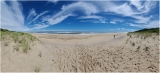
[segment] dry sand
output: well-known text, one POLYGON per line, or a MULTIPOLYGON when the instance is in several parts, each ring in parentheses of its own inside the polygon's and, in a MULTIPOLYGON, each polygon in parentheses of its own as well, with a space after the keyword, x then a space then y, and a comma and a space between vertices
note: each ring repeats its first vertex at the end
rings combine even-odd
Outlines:
POLYGON ((4 41, 1 41, 1 62, 2 72, 33 72, 36 68, 40 70, 40 72, 159 72, 159 45, 158 40, 159 42, 158 36, 153 35, 153 36, 146 39, 141 39, 141 37, 132 36, 132 38, 131 38, 125 33, 121 33, 117 34, 104 34, 84 35, 71 35, 45 34, 31 34, 37 37, 40 41, 35 41, 33 47, 33 44, 30 44, 31 48, 32 49, 27 52, 29 53, 24 53, 21 51, 15 51, 13 50, 13 46, 15 43, 11 41, 9 42, 8 46, 4 46, 4 41), (112 36, 116 35, 116 39, 112 36), (140 49, 138 49, 138 46, 140 46, 140 49), (40 58, 40 54, 41 52, 41 56, 40 58), (132 44, 135 43, 135 45, 132 44))

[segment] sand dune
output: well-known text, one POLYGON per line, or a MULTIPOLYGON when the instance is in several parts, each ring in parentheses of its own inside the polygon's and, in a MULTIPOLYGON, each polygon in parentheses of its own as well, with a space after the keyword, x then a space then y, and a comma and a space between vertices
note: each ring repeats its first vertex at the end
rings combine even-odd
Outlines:
POLYGON ((29 53, 24 53, 20 51, 14 51, 13 48, 14 43, 11 41, 8 46, 3 45, 4 41, 1 41, 2 45, 1 52, 2 50, 1 56, 2 54, 2 69, 0 69, 4 72, 33 72, 37 69, 41 72, 158 72, 159 70, 159 43, 158 36, 154 35, 151 37, 144 39, 135 35, 132 35, 132 37, 128 37, 126 33, 120 33, 119 34, 105 34, 83 35, 58 35, 54 34, 50 35, 44 34, 31 34, 37 37, 40 41, 36 41, 31 44, 30 43, 31 48, 32 49, 27 52, 29 53), (116 35, 116 39, 112 36, 116 35), (32 44, 36 44, 33 47, 32 44))

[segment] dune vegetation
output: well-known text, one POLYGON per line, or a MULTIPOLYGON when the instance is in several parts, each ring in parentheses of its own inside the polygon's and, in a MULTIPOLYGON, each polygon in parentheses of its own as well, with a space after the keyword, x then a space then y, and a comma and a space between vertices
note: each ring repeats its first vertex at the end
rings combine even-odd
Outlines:
MULTIPOLYGON (((128 36, 133 37, 132 35, 134 35, 136 37, 141 37, 141 39, 145 39, 149 37, 151 37, 155 35, 155 36, 158 35, 159 35, 159 28, 149 28, 151 29, 144 28, 146 29, 137 30, 139 31, 130 32, 127 34, 128 36)), ((153 39, 154 39, 154 38, 153 37, 153 39)))
POLYGON ((21 48, 24 53, 25 53, 29 52, 27 51, 31 49, 29 43, 33 42, 37 40, 39 40, 34 36, 32 36, 32 35, 28 33, 20 32, 10 31, 6 29, 1 29, 0 35, 1 33, 0 39, 4 45, 4 46, 8 46, 12 40, 13 42, 14 40, 15 45, 13 46, 14 48, 14 50, 19 51, 21 48))

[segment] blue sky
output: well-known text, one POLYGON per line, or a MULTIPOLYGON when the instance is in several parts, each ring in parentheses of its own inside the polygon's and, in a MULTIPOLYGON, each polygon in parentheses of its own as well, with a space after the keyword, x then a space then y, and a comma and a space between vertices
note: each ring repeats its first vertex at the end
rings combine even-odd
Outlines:
POLYGON ((137 0, 117 1, 90 1, 80 0, 78 1, 74 0, 62 1, 58 0, 38 1, 24 1, 26 0, 20 1, 15 1, 17 0, 11 1, 5 1, 1 0, 1 28, 3 28, 16 31, 120 31, 125 32, 138 30, 144 28, 148 28, 159 27, 159 2, 157 1, 146 0, 146 1, 137 0))

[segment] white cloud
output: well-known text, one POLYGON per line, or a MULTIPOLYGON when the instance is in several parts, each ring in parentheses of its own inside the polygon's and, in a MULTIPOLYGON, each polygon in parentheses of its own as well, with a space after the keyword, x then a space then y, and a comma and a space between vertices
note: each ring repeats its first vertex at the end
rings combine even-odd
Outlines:
POLYGON ((122 28, 116 28, 114 29, 108 29, 110 30, 114 30, 123 31, 127 32, 134 31, 136 30, 134 29, 122 28))
POLYGON ((155 21, 151 21, 148 25, 144 25, 144 27, 148 28, 152 28, 159 27, 159 25, 160 21, 158 20, 153 20, 155 21))
POLYGON ((132 26, 144 28, 152 28, 159 27, 160 20, 159 22, 159 20, 155 20, 153 21, 152 21, 147 24, 133 24, 131 23, 128 25, 132 26))
POLYGON ((114 21, 109 22, 112 24, 116 24, 116 22, 114 21))
POLYGON ((134 21, 137 23, 145 23, 145 24, 151 21, 150 20, 151 17, 147 17, 137 16, 131 16, 138 20, 134 21))
MULTIPOLYGON (((68 17, 77 15, 78 16, 75 11, 78 11, 85 15, 77 19, 94 19, 92 20, 86 20, 81 22, 103 23, 107 23, 106 20, 107 17, 102 16, 98 16, 95 14, 102 13, 100 12, 105 13, 111 12, 112 13, 118 14, 125 17, 131 17, 136 19, 136 21, 132 21, 136 24, 129 24, 132 26, 141 27, 139 26, 152 27, 151 25, 158 26, 153 24, 157 23, 157 21, 151 21, 151 17, 147 17, 143 16, 144 13, 148 13, 153 8, 154 8, 157 3, 153 1, 149 1, 142 3, 138 0, 136 2, 132 0, 130 2, 130 3, 117 4, 113 2, 105 1, 95 1, 91 2, 89 1, 81 2, 83 1, 73 3, 68 5, 63 5, 61 9, 61 11, 56 14, 50 15, 44 15, 49 12, 47 11, 45 11, 39 14, 38 15, 34 9, 31 9, 27 18, 28 21, 31 21, 27 24, 30 24, 35 21, 38 20, 42 20, 42 21, 35 23, 33 28, 30 29, 38 29, 43 28, 60 23, 68 17), (133 10, 131 6, 129 5, 134 5, 137 9, 138 10, 133 10), (43 18, 40 17, 43 16, 43 18), (45 25, 43 24, 46 23, 45 25), (139 25, 142 24, 144 25, 139 25), (140 15, 137 15, 138 14, 140 15), (39 24, 40 23, 42 24, 39 24)), ((2 7, 1 10, 3 10, 1 16, 2 27, 7 28, 18 30, 21 29, 29 30, 29 28, 24 25, 24 16, 22 13, 22 5, 16 1, 12 1, 11 4, 11 6, 5 3, 6 2, 1 2, 2 7)), ((114 24, 119 21, 116 18, 114 21, 110 21, 110 23, 114 24)), ((54 0, 53 3, 55 3, 59 0, 54 0)), ((52 0, 48 0, 50 1, 52 0)), ((123 22, 122 20, 121 22, 123 22)))
POLYGON ((54 3, 55 4, 60 0, 49 0, 47 1, 54 3))
POLYGON ((71 4, 70 4, 66 6, 67 5, 63 5, 60 12, 56 14, 48 16, 42 18, 42 22, 48 22, 49 25, 53 25, 57 24, 61 22, 67 18, 71 16, 75 16, 75 13, 73 12, 78 11, 80 11, 87 15, 91 17, 94 17, 95 18, 99 16, 90 16, 91 14, 98 13, 99 12, 97 8, 95 8, 97 7, 89 3, 83 2, 76 2, 71 4))
POLYGON ((34 10, 36 9, 31 9, 27 18, 27 20, 31 20, 33 17, 37 15, 36 11, 34 10))
POLYGON ((99 22, 102 23, 108 23, 104 20, 106 19, 99 19, 99 22))
POLYGON ((43 15, 49 12, 47 11, 45 11, 43 12, 38 15, 32 20, 27 24, 30 24, 34 21, 36 20, 43 15))
POLYGON ((82 11, 80 12, 87 14, 85 15, 95 14, 93 13, 98 13, 99 11, 96 6, 90 3, 84 2, 75 2, 77 3, 72 3, 72 4, 65 6, 67 5, 63 5, 62 8, 63 13, 65 10, 65 13, 70 13, 76 11, 82 11))
POLYGON ((107 1, 102 1, 98 2, 94 2, 92 3, 100 9, 100 12, 111 12, 122 15, 126 16, 130 16, 134 14, 134 12, 128 3, 118 4, 114 3, 114 0, 113 2, 107 1))
POLYGON ((120 23, 124 22, 124 20, 116 18, 113 20, 109 22, 112 24, 117 24, 117 22, 121 22, 120 23))
POLYGON ((135 6, 138 10, 141 10, 144 6, 141 5, 141 1, 139 0, 134 1, 136 0, 130 0, 130 4, 135 6))
POLYGON ((87 15, 89 16, 82 16, 77 19, 100 19, 105 18, 101 16, 91 15, 87 15))
POLYGON ((143 6, 145 7, 141 10, 141 13, 146 13, 150 11, 150 10, 156 6, 157 3, 158 5, 158 1, 155 1, 147 0, 144 4, 143 6))
POLYGON ((61 22, 65 19, 70 16, 75 16, 72 14, 67 14, 69 15, 65 15, 55 18, 51 18, 47 20, 50 25, 52 25, 57 24, 61 22))
POLYGON ((6 2, 1 1, 1 11, 2 9, 1 14, 1 27, 6 29, 13 30, 18 30, 16 31, 21 30, 29 30, 29 28, 27 28, 24 24, 24 17, 22 11, 22 7, 20 6, 22 6, 19 2, 15 1, 11 1, 9 6, 6 2))
MULTIPOLYGON (((97 1, 93 2, 88 1, 87 3, 87 1, 83 2, 82 1, 73 3, 68 5, 63 5, 60 12, 56 14, 44 17, 42 20, 43 22, 47 22, 46 21, 51 25, 57 24, 61 22, 70 16, 72 16, 72 14, 76 14, 73 12, 78 11, 84 13, 86 16, 79 17, 78 19, 98 19, 96 20, 84 20, 80 22, 84 22, 101 23, 107 23, 102 16, 96 16, 95 14, 102 12, 108 13, 106 12, 112 12, 116 14, 119 14, 123 16, 131 17, 137 19, 133 21, 134 23, 139 24, 146 24, 150 22, 151 17, 146 17, 142 15, 136 15, 139 14, 146 13, 150 11, 154 6, 157 3, 149 1, 148 1, 144 3, 140 3, 142 2, 138 0, 136 2, 131 0, 130 3, 130 4, 129 3, 117 4, 113 2, 106 1, 102 1, 98 2, 97 1), (134 5, 137 9, 138 11, 132 9, 132 7, 130 5, 134 5)), ((112 21, 109 23, 115 24, 117 22, 123 22, 123 19, 122 21, 114 20, 116 21, 112 21)), ((77 15, 78 17, 78 14, 77 15)))
POLYGON ((105 13, 110 12, 112 12, 116 14, 119 14, 123 16, 131 17, 136 19, 138 20, 134 22, 138 23, 146 23, 147 20, 149 22, 150 21, 150 17, 145 17, 144 18, 143 13, 147 13, 148 12, 153 8, 154 8, 157 3, 156 1, 147 1, 143 3, 140 2, 142 1, 137 0, 135 1, 131 0, 129 5, 128 3, 118 4, 114 3, 114 1, 112 2, 107 1, 93 2, 93 4, 95 4, 100 10, 100 12, 107 12, 105 13), (133 10, 133 9, 130 5, 131 5, 134 5, 137 9, 138 10, 133 10), (140 15, 137 15, 138 14, 140 15))
POLYGON ((30 29, 38 29, 47 27, 50 26, 45 24, 41 23, 43 24, 35 24, 33 28, 30 29))
MULTIPOLYGON (((145 13, 149 11, 154 7, 150 7, 153 6, 157 3, 155 3, 150 1, 149 2, 145 2, 144 4, 139 1, 132 1, 129 3, 133 5, 140 11, 137 11, 133 10, 131 6, 127 3, 119 4, 113 3, 115 2, 104 1, 96 2, 98 1, 94 2, 89 2, 91 1, 87 2, 88 1, 84 2, 77 2, 67 5, 63 5, 60 12, 52 16, 47 17, 43 19, 43 21, 47 21, 48 23, 52 25, 57 24, 61 22, 70 16, 73 16, 68 14, 74 14, 75 11, 79 11, 87 15, 85 16, 80 17, 77 19, 98 19, 96 20, 84 20, 80 22, 84 22, 101 23, 107 23, 102 16, 95 16, 94 14, 102 12, 112 12, 116 14, 119 14, 123 16, 131 17, 136 19, 137 20, 132 22, 139 24, 145 24, 150 22, 151 17, 145 17, 142 15, 136 15, 139 14, 145 13)), ((123 22, 123 19, 122 21, 114 20, 116 21, 112 21, 109 23, 115 24, 117 22, 123 22)))
POLYGON ((79 22, 85 22, 98 23, 107 23, 106 20, 107 19, 100 19, 96 20, 83 20, 79 22))

